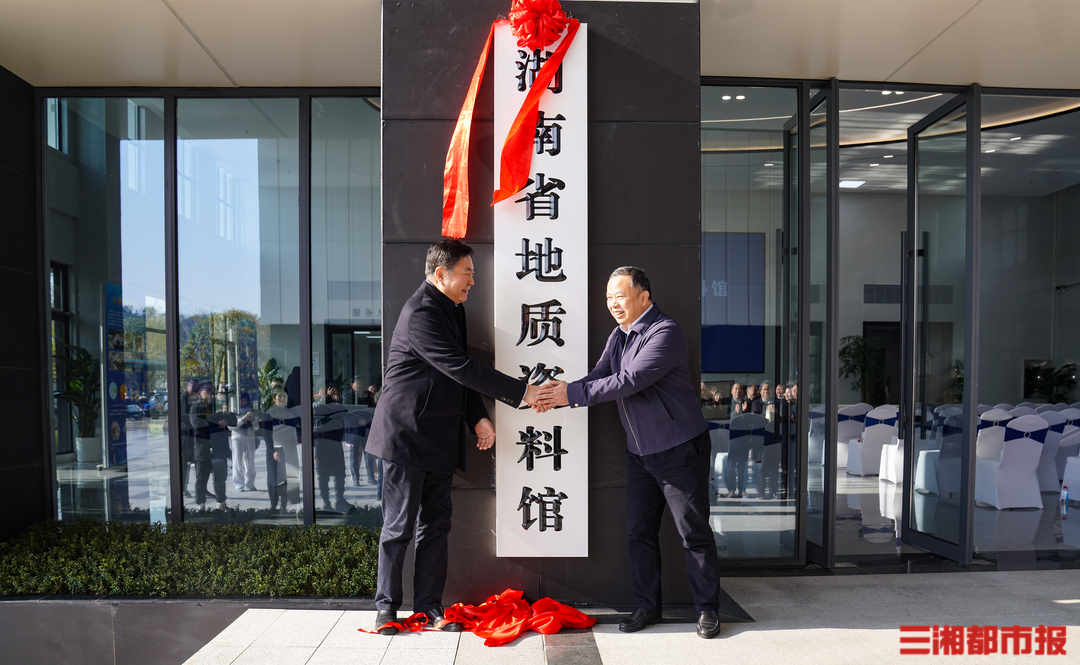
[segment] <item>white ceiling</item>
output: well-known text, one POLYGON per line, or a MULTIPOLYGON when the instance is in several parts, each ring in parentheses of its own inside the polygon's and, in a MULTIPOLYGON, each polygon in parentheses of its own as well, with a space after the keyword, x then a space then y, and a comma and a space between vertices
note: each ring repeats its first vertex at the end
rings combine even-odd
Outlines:
MULTIPOLYGON (((380 0, 16 0, 1 0, 0 5, 0 64, 35 86, 371 86, 380 84, 380 0)), ((958 84, 979 82, 986 86, 1080 88, 1080 39, 1080 2, 1063 0, 701 0, 702 75, 774 77, 958 84)))

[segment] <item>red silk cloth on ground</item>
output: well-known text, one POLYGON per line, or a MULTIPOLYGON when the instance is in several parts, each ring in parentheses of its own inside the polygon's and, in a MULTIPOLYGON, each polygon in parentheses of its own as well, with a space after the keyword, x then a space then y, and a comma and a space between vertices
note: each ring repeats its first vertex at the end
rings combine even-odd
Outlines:
MULTIPOLYGON (((505 139, 500 160, 500 188, 494 193, 492 205, 508 198, 525 186, 529 178, 539 100, 557 71, 579 27, 579 20, 567 18, 557 0, 513 0, 509 22, 520 47, 532 50, 543 48, 555 42, 566 27, 566 36, 551 57, 546 60, 537 75, 505 139)), ((496 26, 507 21, 501 20, 493 23, 475 71, 449 146, 444 171, 443 214, 442 236, 462 239, 466 234, 469 208, 468 155, 475 101, 482 79, 496 26)))
MULTIPOLYGON (((485 646, 501 646, 516 639, 522 632, 529 630, 542 634, 555 634, 563 628, 588 628, 596 623, 597 619, 549 598, 543 598, 531 605, 522 597, 523 591, 508 589, 502 593, 489 597, 483 604, 476 606, 458 603, 445 610, 445 621, 462 623, 465 630, 485 639, 485 646)), ((405 632, 417 632, 436 629, 427 627, 427 617, 421 613, 415 613, 408 618, 387 624, 405 632)), ((368 631, 359 628, 359 632, 374 633, 378 631, 368 631)))
POLYGON ((531 605, 522 597, 523 591, 508 589, 502 593, 492 596, 479 606, 456 604, 446 610, 445 617, 448 621, 461 622, 467 630, 485 639, 485 646, 500 646, 516 639, 523 631, 530 630, 542 634, 554 634, 563 628, 588 628, 596 623, 597 619, 549 598, 543 598, 531 605))

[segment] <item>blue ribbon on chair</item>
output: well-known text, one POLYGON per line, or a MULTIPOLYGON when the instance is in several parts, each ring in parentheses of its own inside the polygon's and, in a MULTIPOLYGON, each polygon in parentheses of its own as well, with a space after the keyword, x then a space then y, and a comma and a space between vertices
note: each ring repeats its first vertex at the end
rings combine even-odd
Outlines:
POLYGON ((1063 421, 1063 422, 1055 424, 1050 425, 1049 429, 1057 433, 1063 433, 1065 427, 1067 423, 1063 421))
POLYGON ((996 421, 980 419, 978 429, 980 430, 985 429, 990 427, 999 426, 1004 427, 1015 418, 1008 418, 1006 419, 996 421))
POLYGON ((865 423, 866 414, 848 415, 838 414, 838 422, 842 422, 848 420, 852 420, 857 421, 861 423, 865 423))
POLYGON ((869 427, 882 424, 892 427, 896 425, 897 419, 895 416, 890 418, 880 419, 867 416, 865 419, 865 427, 869 428, 869 427))
POLYGON ((764 436, 767 431, 764 427, 760 428, 747 430, 730 430, 732 439, 747 436, 764 436))
POLYGON ((823 418, 825 415, 825 413, 820 411, 812 411, 808 414, 810 419, 823 418))
POLYGON ((719 423, 711 421, 707 421, 708 426, 710 430, 715 430, 726 429, 730 428, 728 423, 719 423))
POLYGON ((1025 438, 1029 438, 1040 443, 1045 443, 1046 434, 1049 428, 1043 428, 1038 430, 1027 432, 1011 428, 1007 428, 1005 433, 1004 440, 1005 442, 1025 438))
POLYGON ((944 437, 962 433, 963 429, 959 427, 944 425, 942 428, 942 436, 944 437))
POLYGON ((314 439, 328 440, 338 442, 338 443, 342 442, 344 430, 337 428, 337 429, 315 430, 314 435, 314 439))

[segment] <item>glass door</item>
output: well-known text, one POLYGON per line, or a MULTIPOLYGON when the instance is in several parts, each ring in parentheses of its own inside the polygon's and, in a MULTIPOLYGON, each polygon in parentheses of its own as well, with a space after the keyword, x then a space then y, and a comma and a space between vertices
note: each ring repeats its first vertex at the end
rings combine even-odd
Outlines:
POLYGON ((904 255, 905 288, 902 327, 905 338, 901 414, 904 445, 904 506, 901 539, 936 554, 970 565, 972 556, 976 386, 973 321, 978 321, 978 303, 976 254, 979 212, 979 152, 980 111, 978 86, 974 86, 908 129, 909 218, 904 255), (940 414, 931 428, 928 413, 940 414))
POLYGON ((836 366, 835 318, 836 288, 835 252, 837 215, 838 160, 838 115, 835 110, 838 97, 838 82, 834 80, 810 100, 808 139, 809 165, 809 211, 807 232, 809 253, 806 257, 809 289, 806 316, 809 320, 809 341, 807 374, 803 393, 808 419, 804 468, 807 481, 806 518, 807 558, 827 568, 834 567, 835 552, 836 430, 835 414, 837 407, 835 379, 826 369, 836 366))

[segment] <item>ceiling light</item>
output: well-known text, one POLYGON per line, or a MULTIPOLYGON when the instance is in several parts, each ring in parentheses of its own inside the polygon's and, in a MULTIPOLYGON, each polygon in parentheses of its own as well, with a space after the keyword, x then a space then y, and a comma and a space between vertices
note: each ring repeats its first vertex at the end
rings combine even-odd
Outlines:
POLYGON ((883 158, 888 159, 892 158, 895 156, 893 155, 884 155, 883 158))
POLYGON ((726 96, 722 96, 722 100, 726 101, 731 99, 731 96, 729 95, 724 95, 726 96))
POLYGON ((864 184, 867 181, 857 180, 842 180, 839 184, 839 188, 857 188, 864 184))
POLYGON ((984 153, 991 153, 995 152, 995 149, 987 149, 989 150, 985 150, 984 153))
POLYGON ((736 95, 736 100, 744 100, 746 96, 742 95, 738 95, 737 97, 736 95))
POLYGON ((764 166, 769 167, 771 167, 775 165, 772 163, 765 163, 764 166))
POLYGON ((901 91, 895 91, 895 94, 898 95, 902 95, 905 93, 901 91))
POLYGON ((881 165, 878 163, 871 163, 870 165, 871 167, 875 167, 881 165))
POLYGON ((883 90, 881 94, 885 95, 889 95, 893 93, 892 92, 887 90, 883 90))
POLYGON ((1017 137, 1013 137, 1008 140, 1013 141, 1019 140, 1023 137, 1018 136, 1017 137))

